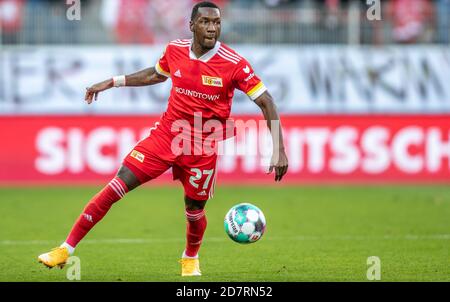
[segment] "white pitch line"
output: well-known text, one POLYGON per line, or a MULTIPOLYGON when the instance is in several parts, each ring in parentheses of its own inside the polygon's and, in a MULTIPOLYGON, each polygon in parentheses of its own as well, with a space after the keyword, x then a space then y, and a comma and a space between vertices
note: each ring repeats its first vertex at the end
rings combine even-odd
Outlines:
MULTIPOLYGON (((450 240, 450 234, 435 234, 433 235, 410 235, 394 236, 390 235, 382 236, 363 236, 353 235, 331 236, 303 236, 281 237, 271 237, 265 238, 265 240, 274 241, 329 241, 333 240, 342 241, 359 241, 396 240, 450 240)), ((82 241, 83 244, 145 244, 171 242, 185 242, 185 238, 120 238, 116 239, 87 239, 82 241)), ((58 243, 54 240, 0 240, 0 246, 31 245, 50 245, 58 243)), ((213 237, 205 238, 203 242, 222 242, 231 240, 224 236, 225 237, 213 237)))

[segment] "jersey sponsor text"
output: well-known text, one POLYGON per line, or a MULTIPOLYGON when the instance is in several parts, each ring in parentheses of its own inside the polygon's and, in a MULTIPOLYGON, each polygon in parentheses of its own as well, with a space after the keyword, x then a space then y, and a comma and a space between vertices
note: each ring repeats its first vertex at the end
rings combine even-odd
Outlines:
POLYGON ((180 94, 193 97, 196 98, 212 101, 216 101, 219 100, 220 96, 220 94, 213 95, 209 94, 202 93, 200 92, 187 89, 179 87, 175 87, 175 91, 180 94))

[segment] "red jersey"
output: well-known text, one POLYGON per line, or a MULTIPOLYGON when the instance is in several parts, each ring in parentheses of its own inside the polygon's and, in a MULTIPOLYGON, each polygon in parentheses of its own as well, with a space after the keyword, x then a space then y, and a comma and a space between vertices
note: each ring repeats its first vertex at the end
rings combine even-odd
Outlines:
POLYGON ((247 94, 251 100, 255 100, 268 89, 265 86, 254 72, 250 64, 242 57, 223 43, 217 42, 214 48, 210 50, 198 59, 191 49, 192 40, 174 40, 168 44, 163 54, 155 65, 156 72, 172 79, 172 86, 167 109, 162 118, 162 122, 172 122, 176 120, 186 120, 194 126, 194 112, 197 116, 201 113, 203 124, 208 120, 215 119, 219 121, 224 125, 230 114, 233 95, 236 88, 247 94))

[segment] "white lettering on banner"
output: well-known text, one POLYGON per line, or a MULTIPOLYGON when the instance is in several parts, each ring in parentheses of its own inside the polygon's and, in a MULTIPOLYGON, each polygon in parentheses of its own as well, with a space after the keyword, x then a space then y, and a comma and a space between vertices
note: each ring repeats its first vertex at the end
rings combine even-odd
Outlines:
POLYGON ((68 158, 67 161, 68 171, 75 174, 82 172, 84 167, 82 158, 83 154, 83 134, 81 130, 76 128, 69 129, 67 134, 71 139, 67 141, 68 158))
MULTIPOLYGON (((398 132, 382 126, 372 126, 361 130, 352 126, 342 126, 335 129, 320 127, 292 127, 284 130, 289 162, 289 173, 300 173, 305 172, 315 174, 329 172, 339 175, 346 175, 358 171, 372 175, 380 175, 394 168, 404 174, 416 174, 424 172, 435 173, 445 168, 450 171, 450 130, 446 143, 442 138, 442 130, 438 128, 423 128, 415 126, 402 127, 398 132), (442 166, 445 158, 449 159, 448 167, 442 166)), ((232 173, 238 170, 238 162, 240 158, 243 172, 252 173, 263 170, 267 164, 267 160, 259 161, 257 156, 261 156, 262 152, 244 152, 246 148, 242 138, 238 137, 238 141, 232 140, 225 141, 224 146, 225 154, 221 159, 220 172, 232 173), (264 162, 266 165, 256 165, 253 163, 264 162), (233 150, 237 150, 237 154, 229 155, 233 150)), ((247 130, 251 140, 257 137, 256 133, 247 130)))
MULTIPOLYGON (((35 161, 35 166, 36 170, 43 174, 50 175, 60 174, 66 172, 74 174, 79 174, 84 172, 88 169, 99 174, 110 174, 117 170, 121 161, 137 142, 135 131, 129 128, 124 128, 117 130, 110 127, 100 127, 88 132, 79 128, 71 128, 65 129, 54 127, 41 129, 36 138, 36 147, 38 155, 35 161)), ((148 136, 148 128, 142 131, 142 136, 148 136)))
POLYGON ((362 160, 361 167, 364 172, 370 174, 378 174, 388 169, 390 162, 390 155, 387 143, 389 136, 389 129, 381 126, 372 126, 366 130, 364 134, 361 139, 361 145, 362 151, 366 156, 362 160))
MULTIPOLYGON (((117 153, 116 164, 119 164, 119 160, 120 162, 132 149, 135 145, 136 144, 136 140, 135 138, 136 136, 132 128, 123 128, 118 131, 117 144, 118 151, 117 153)), ((142 137, 147 137, 149 133, 149 129, 145 129, 139 136, 139 137, 144 138, 142 137)))
POLYGON ((356 144, 356 141, 358 137, 358 132, 354 127, 343 126, 336 129, 335 133, 332 137, 330 144, 331 144, 331 149, 335 152, 334 156, 330 161, 330 169, 340 174, 347 174, 355 171, 358 167, 360 161, 360 157, 358 148, 356 144))
POLYGON ((401 171, 412 174, 420 172, 423 168, 424 162, 422 154, 412 155, 410 151, 409 152, 410 147, 415 146, 416 148, 423 143, 424 139, 424 134, 422 129, 418 127, 413 126, 401 129, 396 135, 392 143, 392 149, 393 161, 401 171))
POLYGON ((114 129, 106 127, 94 129, 87 139, 86 153, 87 157, 87 162, 90 167, 96 172, 100 174, 106 174, 113 173, 117 168, 116 163, 116 159, 112 155, 108 155, 102 152, 102 148, 111 147, 115 143, 116 137, 114 129))
POLYGON ((296 173, 300 172, 304 167, 304 152, 303 154, 304 134, 299 128, 295 128, 289 131, 288 153, 295 156, 289 157, 289 172, 296 173))
POLYGON ((324 170, 325 164, 325 146, 329 138, 329 129, 325 128, 306 128, 305 133, 306 143, 308 151, 307 155, 308 157, 308 170, 313 173, 318 173, 324 170))
POLYGON ((430 128, 428 131, 426 147, 428 151, 427 162, 427 167, 430 172, 437 172, 441 168, 442 160, 445 156, 448 161, 448 167, 450 170, 450 131, 448 134, 446 143, 444 142, 441 131, 437 128, 430 128))
MULTIPOLYGON (((273 96, 281 113, 394 113, 450 113, 450 88, 447 84, 450 72, 450 48, 443 46, 361 47, 339 46, 310 46, 292 47, 275 45, 269 46, 239 46, 235 49, 250 61, 256 73, 264 82, 273 96)), ((78 100, 83 99, 85 87, 113 74, 127 74, 148 66, 149 62, 155 62, 164 49, 164 45, 146 47, 41 47, 13 48, 3 47, 0 62, 2 69, 0 77, 0 114, 23 113, 54 114, 69 113, 115 113, 122 114, 141 113, 158 114, 164 111, 171 91, 170 81, 153 86, 136 89, 122 89, 106 91, 100 97, 101 101, 88 107, 78 100)), ((237 90, 233 100, 233 114, 259 114, 258 107, 250 104, 246 95, 237 90)), ((212 95, 188 89, 177 87, 174 92, 208 101, 219 101, 219 95, 212 95)))
MULTIPOLYGON (((317 175, 324 173, 328 175, 350 175, 357 172, 373 176, 395 171, 408 175, 424 173, 441 173, 450 171, 450 130, 432 126, 428 127, 408 125, 398 128, 391 129, 386 126, 376 125, 364 128, 348 125, 343 125, 336 128, 315 126, 289 127, 283 130, 290 166, 289 174, 303 173, 317 175)), ((58 175, 63 173, 80 174, 91 171, 100 175, 110 174, 116 171, 124 157, 132 148, 140 137, 148 136, 148 129, 138 131, 129 127, 117 128, 101 126, 90 130, 76 127, 45 127, 37 133, 35 143, 37 156, 34 161, 34 166, 37 171, 45 175, 58 175)), ((221 142, 225 154, 219 158, 218 172, 229 174, 240 172, 247 174, 266 172, 270 161, 272 145, 270 135, 267 131, 259 133, 257 123, 242 123, 248 127, 243 135, 221 142)))
POLYGON ((51 175, 55 174, 59 174, 64 172, 66 162, 65 155, 65 151, 62 145, 64 141, 65 137, 64 130, 56 127, 49 127, 51 128, 46 128, 39 132, 36 139, 36 148, 39 155, 35 162, 35 168, 42 173, 51 175))

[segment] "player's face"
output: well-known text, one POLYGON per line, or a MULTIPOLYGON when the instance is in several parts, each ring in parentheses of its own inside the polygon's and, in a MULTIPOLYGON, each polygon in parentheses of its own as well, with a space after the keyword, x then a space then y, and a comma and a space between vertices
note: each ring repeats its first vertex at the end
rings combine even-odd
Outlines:
POLYGON ((202 48, 207 49, 213 49, 220 35, 221 27, 221 20, 220 13, 219 9, 206 7, 201 7, 203 8, 199 8, 196 18, 190 24, 190 28, 194 35, 194 40, 201 45, 202 48))

